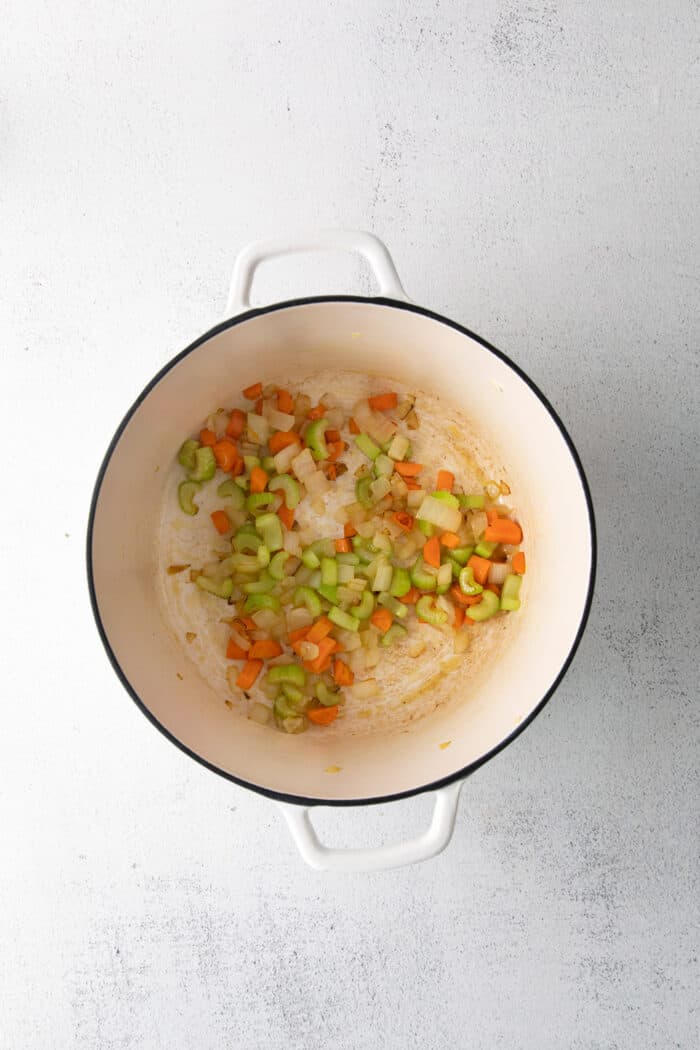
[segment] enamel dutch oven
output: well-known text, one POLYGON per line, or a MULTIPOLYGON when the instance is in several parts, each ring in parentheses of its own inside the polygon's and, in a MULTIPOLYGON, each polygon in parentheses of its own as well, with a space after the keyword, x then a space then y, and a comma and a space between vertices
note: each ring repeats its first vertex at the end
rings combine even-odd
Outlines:
POLYGON ((100 636, 117 675, 142 711, 173 743, 212 771, 278 801, 304 859, 317 869, 378 870, 423 860, 443 850, 452 835, 460 789, 465 778, 519 735, 553 694, 569 666, 584 629, 592 597, 595 566, 594 518, 588 487, 578 455, 559 417, 532 381, 500 351, 460 325, 408 301, 388 252, 380 241, 366 233, 327 231, 301 239, 253 244, 242 251, 235 264, 226 320, 202 336, 162 369, 127 412, 108 449, 98 475, 89 516, 87 562, 90 597, 100 636), (184 433, 196 429, 221 399, 255 381, 328 369, 329 352, 337 369, 387 376, 468 410, 469 419, 487 443, 492 440, 519 489, 518 514, 526 529, 527 597, 514 632, 466 702, 458 697, 396 734, 334 736, 332 754, 343 775, 328 776, 324 735, 318 731, 290 737, 240 717, 232 733, 230 711, 195 672, 173 687, 173 668, 182 657, 181 644, 165 622, 157 597, 154 548, 167 471, 184 433), (363 255, 378 282, 379 297, 319 296, 250 309, 248 296, 255 269, 264 260, 293 253, 340 248, 363 255), (434 792, 436 805, 429 829, 415 841, 373 849, 333 850, 319 843, 308 815, 311 806, 371 805, 421 793, 434 792), (436 740, 452 741, 448 749, 436 747, 436 740))

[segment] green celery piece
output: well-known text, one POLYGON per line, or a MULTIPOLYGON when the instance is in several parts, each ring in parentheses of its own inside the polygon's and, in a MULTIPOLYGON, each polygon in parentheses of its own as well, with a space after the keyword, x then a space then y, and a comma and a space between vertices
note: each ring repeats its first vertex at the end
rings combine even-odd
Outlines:
POLYGON ((270 475, 274 474, 275 468, 274 457, 268 455, 262 458, 261 463, 262 468, 270 475))
POLYGON ((239 553, 254 553, 256 554, 263 541, 249 524, 240 528, 236 533, 232 541, 232 546, 235 551, 239 553))
POLYGON ((275 497, 274 493, 268 492, 250 494, 246 499, 246 509, 252 513, 258 512, 267 508, 275 502, 275 497))
POLYGON ((393 460, 385 454, 381 453, 374 462, 374 470, 376 477, 385 476, 390 477, 394 470, 395 465, 393 460))
POLYGON ((239 510, 243 509, 245 504, 245 498, 244 494, 234 478, 228 478, 217 487, 217 495, 222 498, 230 498, 232 509, 239 510))
POLYGON ((480 541, 476 546, 475 551, 477 555, 488 559, 492 556, 498 544, 493 542, 480 541))
POLYGON ((500 607, 500 602, 498 596, 492 591, 486 590, 482 592, 482 600, 477 604, 470 606, 467 611, 467 616, 473 621, 478 622, 486 620, 490 618, 498 612, 500 607))
POLYGON ((336 625, 346 630, 355 631, 359 631, 359 619, 349 614, 336 606, 333 606, 328 614, 328 618, 336 625))
POLYGON ((283 722, 288 719, 292 720, 298 717, 298 712, 294 704, 290 702, 286 696, 279 694, 274 703, 273 710, 276 717, 283 722))
POLYGON ((436 533, 436 527, 431 523, 422 519, 416 519, 416 524, 419 529, 426 537, 430 538, 436 533))
POLYGON ((392 581, 390 589, 390 594, 397 598, 403 597, 411 590, 411 581, 409 572, 403 568, 395 568, 393 572, 392 581))
POLYGON ((447 613, 441 608, 434 606, 432 598, 428 595, 423 595, 418 601, 416 605, 416 614, 419 619, 433 625, 440 625, 446 622, 447 618, 447 613))
POLYGON ((308 448, 310 449, 313 457, 316 461, 327 459, 329 454, 325 439, 325 431, 329 428, 330 424, 328 418, 324 418, 313 421, 308 427, 304 435, 304 439, 308 448))
POLYGON ((358 555, 353 552, 341 552, 336 555, 336 560, 339 565, 342 564, 356 566, 360 564, 360 559, 358 555))
POLYGON ((321 559, 320 567, 321 571, 321 581, 324 586, 337 586, 338 582, 338 564, 335 558, 329 558, 325 557, 321 559))
POLYGON ((351 608, 351 616, 359 620, 364 620, 369 618, 374 610, 375 604, 374 596, 367 590, 362 593, 362 597, 360 603, 351 608))
POLYGON ((406 617, 408 613, 408 607, 388 592, 379 593, 378 599, 378 603, 392 612, 392 614, 402 619, 406 617))
POLYGON ((455 508, 459 508, 459 501, 457 497, 451 493, 443 490, 438 490, 431 494, 434 498, 446 504, 450 507, 455 508))
POLYGON ((459 502, 462 508, 467 509, 483 509, 485 502, 485 495, 467 494, 463 494, 459 496, 459 502))
POLYGON ((309 587, 305 586, 300 586, 295 589, 293 596, 293 603, 295 607, 304 605, 314 618, 320 616, 322 611, 322 607, 320 599, 316 592, 309 587))
POLYGON ((459 579, 459 585, 460 589, 465 595, 472 596, 483 593, 483 586, 479 584, 475 581, 472 568, 468 566, 460 570, 459 579))
POLYGON ((190 480, 200 482, 212 479, 216 471, 216 460, 212 449, 207 446, 198 448, 195 452, 195 466, 190 473, 190 480))
POLYGON ((355 437, 355 444, 370 460, 374 461, 381 453, 381 449, 364 431, 355 437))
POLYGON ((283 492, 285 505, 290 509, 296 509, 300 502, 301 498, 301 492, 299 484, 290 474, 281 474, 274 477, 268 482, 268 490, 274 492, 281 490, 283 492))
POLYGON ((319 568, 321 563, 319 558, 310 546, 302 550, 301 559, 304 566, 312 570, 319 568))
POLYGON ((520 609, 521 603, 519 597, 520 588, 522 581, 522 576, 514 574, 508 574, 505 579, 502 588, 500 600, 500 608, 506 611, 516 611, 520 609))
POLYGON ((280 664, 270 668, 266 676, 267 681, 271 684, 280 684, 287 683, 302 689, 306 681, 306 673, 303 667, 296 663, 290 663, 288 664, 280 664))
POLYGON ((436 593, 439 595, 444 594, 448 591, 452 581, 452 569, 451 564, 448 562, 440 567, 436 580, 436 593))
POLYGON ((271 577, 277 581, 281 581, 284 577, 284 566, 286 561, 289 557, 289 551, 281 550, 273 555, 269 563, 268 571, 271 577))
POLYGON ((370 491, 370 487, 372 483, 372 479, 370 475, 366 475, 357 480, 355 489, 356 499, 365 509, 373 509, 374 503, 370 491))
POLYGON ((253 556, 242 553, 235 553, 231 555, 230 560, 232 571, 237 573, 256 574, 260 572, 260 564, 257 558, 257 555, 253 556))
POLYGON ((189 471, 194 470, 196 465, 196 451, 200 446, 198 441, 193 439, 188 439, 182 445, 178 453, 178 462, 189 471))
POLYGON ((197 585, 206 592, 223 599, 229 599, 233 592, 233 580, 229 577, 219 581, 212 580, 204 575, 199 575, 196 580, 197 585))
POLYGON ((296 735, 305 731, 308 729, 308 721, 301 715, 297 716, 278 720, 278 725, 281 730, 291 735, 296 735))
POLYGON ((268 594, 274 589, 276 582, 271 576, 267 570, 263 570, 258 580, 242 584, 241 589, 247 594, 268 594))
POLYGON ((317 592, 324 598, 332 604, 334 605, 338 602, 337 593, 337 585, 328 585, 321 583, 317 588, 317 592))
POLYGON ((411 570, 411 581, 418 589, 426 591, 431 591, 435 590, 437 585, 435 577, 425 571, 423 558, 419 555, 411 570))
POLYGON ((315 694, 320 703, 324 706, 333 706, 340 702, 340 694, 339 690, 330 688, 323 679, 319 679, 315 686, 315 694))
POLYGON ((248 596, 244 604, 243 609, 244 613, 247 614, 264 609, 268 609, 278 614, 281 608, 279 598, 273 594, 265 593, 255 593, 248 596))
POLYGON ((447 552, 446 557, 447 562, 451 565, 453 578, 458 580, 461 571, 463 566, 456 560, 451 556, 453 552, 449 551, 451 552, 447 552))
POLYGON ((394 642, 399 641, 407 636, 408 632, 406 628, 401 624, 393 623, 381 638, 380 644, 384 647, 390 647, 394 642))
POLYGON ((281 523, 279 517, 273 513, 264 513, 257 518, 255 525, 256 529, 262 537, 263 541, 270 552, 278 551, 283 548, 284 543, 281 523))
POLYGON ((300 689, 296 686, 289 682, 284 682, 282 685, 282 692, 286 700, 298 710, 303 707, 307 699, 300 689))
POLYGON ((266 568, 270 563, 270 550, 262 543, 258 548, 256 556, 261 568, 266 568))
POLYGON ((468 546, 466 547, 452 549, 448 552, 450 557, 463 566, 466 565, 469 559, 474 552, 474 546, 468 546))
POLYGON ((251 455, 244 455, 243 459, 245 466, 247 472, 250 473, 254 467, 261 467, 261 461, 259 457, 251 455))
POLYGON ((199 510, 198 505, 194 502, 193 498, 195 494, 201 487, 201 483, 196 481, 182 481, 178 487, 178 499, 180 507, 184 513, 192 516, 197 514, 199 510))

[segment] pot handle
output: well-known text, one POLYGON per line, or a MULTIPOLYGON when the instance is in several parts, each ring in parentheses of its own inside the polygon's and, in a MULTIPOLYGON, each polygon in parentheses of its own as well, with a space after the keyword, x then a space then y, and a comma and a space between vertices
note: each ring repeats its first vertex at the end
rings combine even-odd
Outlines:
POLYGON ((405 301, 407 297, 403 289, 391 256, 382 241, 368 232, 330 229, 311 232, 295 237, 279 238, 251 243, 241 250, 235 262, 227 303, 227 318, 250 308, 249 295, 255 271, 261 262, 276 257, 306 252, 330 250, 342 250, 359 254, 367 261, 374 275, 381 295, 405 301))
POLYGON ((448 844, 453 834, 459 796, 464 781, 460 780, 436 791, 433 815, 429 829, 422 835, 407 842, 373 848, 351 849, 332 849, 320 843, 310 819, 308 807, 287 803, 278 803, 302 857, 314 869, 329 871, 358 872, 381 871, 408 865, 426 860, 440 853, 448 844))

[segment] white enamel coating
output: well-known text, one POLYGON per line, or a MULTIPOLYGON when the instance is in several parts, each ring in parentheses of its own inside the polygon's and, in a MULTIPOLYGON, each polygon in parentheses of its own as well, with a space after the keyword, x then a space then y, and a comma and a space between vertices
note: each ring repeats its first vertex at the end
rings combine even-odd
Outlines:
POLYGON ((262 262, 277 257, 316 251, 340 250, 361 255, 370 266, 381 294, 398 300, 407 300, 392 259, 385 245, 375 235, 362 231, 334 230, 322 230, 290 238, 279 238, 252 243, 241 250, 235 262, 226 309, 227 318, 248 309, 250 305, 249 297, 252 282, 256 269, 262 262))
POLYGON ((452 838, 460 792, 464 782, 460 780, 438 790, 435 794, 435 802, 432 819, 428 830, 418 838, 406 842, 372 848, 354 849, 334 849, 327 847, 320 842, 311 821, 308 807, 284 803, 278 803, 302 857, 311 867, 320 870, 354 872, 369 872, 392 869, 427 860, 443 851, 452 838))
MULTIPOLYGON (((329 803, 375 799, 423 789, 456 775, 488 755, 529 718, 555 683, 574 645, 587 604, 594 547, 585 491, 577 465, 556 421, 534 391, 505 361, 462 331, 410 308, 362 300, 303 303, 269 310, 214 332, 165 372, 132 412, 107 463, 93 514, 92 558, 95 601, 104 634, 124 677, 151 717, 193 754, 228 775, 271 794, 329 803), (233 402, 242 388, 257 380, 272 381, 279 375, 309 375, 328 367, 329 358, 341 369, 393 377, 460 407, 498 455, 504 474, 518 486, 518 511, 527 537, 526 602, 516 631, 500 657, 468 691, 468 703, 460 696, 402 730, 361 737, 309 733, 291 737, 230 714, 218 693, 205 683, 162 617, 156 594, 155 539, 168 469, 184 434, 196 431, 214 406, 233 402)), ((403 292, 385 248, 367 234, 321 234, 298 242, 280 241, 247 249, 236 267, 231 308, 244 305, 256 264, 269 255, 339 245, 359 251, 373 264, 382 292, 396 297, 403 292)), ((410 862, 437 850, 449 837, 448 803, 456 803, 457 791, 442 795, 434 827, 423 840, 379 852, 376 867, 410 862)), ((325 851, 313 838, 303 810, 288 810, 301 851, 311 862, 339 867, 372 865, 370 858, 325 851)))

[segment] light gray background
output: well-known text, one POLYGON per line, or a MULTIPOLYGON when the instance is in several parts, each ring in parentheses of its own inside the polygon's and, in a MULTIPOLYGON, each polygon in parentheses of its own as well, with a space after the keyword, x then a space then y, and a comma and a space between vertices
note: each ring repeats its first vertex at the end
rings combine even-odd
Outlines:
MULTIPOLYGON (((691 2, 398 2, 38 3, 2 3, 0 115, 2 425, 5 481, 2 501, 0 1045, 10 1048, 273 1048, 522 1048, 530 1050, 696 1047, 698 801, 696 680, 698 547, 698 4, 691 2), (411 297, 470 326, 505 350, 541 384, 569 425, 591 480, 600 534, 599 582, 590 627, 564 686, 529 731, 466 784, 453 843, 442 857, 421 867, 377 876, 328 876, 304 868, 272 804, 200 769, 156 733, 121 690, 101 650, 87 604, 83 550, 89 495, 99 463, 120 416, 158 367, 221 316, 234 253, 249 240, 317 225, 369 228, 386 240, 411 297)), ((369 279, 352 260, 330 256, 271 264, 255 286, 258 302, 304 293, 370 290, 369 279)), ((416 833, 429 818, 430 801, 424 798, 368 811, 325 812, 318 824, 335 843, 366 844, 416 833)))

